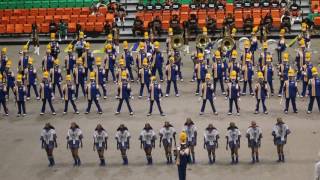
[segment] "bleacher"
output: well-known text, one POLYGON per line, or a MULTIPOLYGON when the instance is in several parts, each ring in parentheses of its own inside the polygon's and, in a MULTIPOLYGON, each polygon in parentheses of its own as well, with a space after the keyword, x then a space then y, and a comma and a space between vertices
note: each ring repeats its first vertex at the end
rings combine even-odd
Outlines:
POLYGON ((99 0, 0 0, 0 9, 22 9, 41 8, 63 8, 70 7, 68 8, 79 7, 89 7, 93 2, 97 2, 99 0))

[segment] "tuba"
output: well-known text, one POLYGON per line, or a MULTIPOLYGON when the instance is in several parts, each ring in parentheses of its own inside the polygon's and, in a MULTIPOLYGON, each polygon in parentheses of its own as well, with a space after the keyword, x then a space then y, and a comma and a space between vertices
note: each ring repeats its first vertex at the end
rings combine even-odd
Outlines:
POLYGON ((172 48, 176 49, 180 49, 184 44, 184 40, 182 35, 174 35, 174 37, 173 35, 171 39, 172 47, 172 48))
POLYGON ((206 35, 201 34, 197 36, 196 39, 196 47, 200 49, 205 49, 208 44, 210 41, 209 37, 206 35))
POLYGON ((234 47, 235 46, 235 42, 233 38, 230 37, 232 36, 227 36, 223 38, 221 42, 220 47, 223 51, 228 52, 226 51, 231 51, 234 47))

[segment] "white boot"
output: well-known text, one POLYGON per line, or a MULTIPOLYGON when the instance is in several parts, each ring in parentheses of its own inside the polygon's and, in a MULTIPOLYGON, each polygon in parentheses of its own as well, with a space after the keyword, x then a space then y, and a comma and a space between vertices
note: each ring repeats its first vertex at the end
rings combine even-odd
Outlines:
POLYGON ((119 46, 117 46, 119 45, 115 46, 116 51, 119 55, 119 46))
POLYGON ((190 50, 189 45, 186 45, 186 53, 189 54, 190 52, 190 50))
POLYGON ((66 34, 65 36, 65 40, 69 39, 68 38, 66 34))
POLYGON ((35 55, 36 53, 39 57, 40 53, 39 50, 40 50, 39 46, 35 46, 35 55))

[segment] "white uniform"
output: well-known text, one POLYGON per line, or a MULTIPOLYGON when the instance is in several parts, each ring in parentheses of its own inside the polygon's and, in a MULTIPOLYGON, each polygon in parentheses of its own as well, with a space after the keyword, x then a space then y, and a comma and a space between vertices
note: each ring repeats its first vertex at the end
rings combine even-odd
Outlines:
POLYGON ((254 127, 256 128, 250 127, 249 127, 247 131, 247 135, 249 138, 249 146, 252 147, 259 147, 260 145, 260 138, 262 135, 262 131, 260 127, 254 127))
POLYGON ((272 136, 273 134, 275 138, 275 144, 277 145, 281 145, 286 143, 286 137, 290 132, 290 131, 287 125, 285 124, 276 124, 273 128, 272 132, 272 136))
POLYGON ((127 149, 128 147, 128 143, 131 136, 130 135, 130 134, 128 130, 124 130, 126 131, 121 132, 123 131, 117 131, 115 137, 119 146, 119 149, 127 149))
POLYGON ((140 140, 143 142, 144 148, 152 147, 152 142, 156 139, 156 135, 154 131, 151 129, 147 131, 148 130, 143 129, 140 135, 140 140))
POLYGON ((237 128, 233 128, 235 129, 229 129, 227 132, 226 137, 228 137, 229 143, 229 147, 231 148, 235 148, 237 144, 237 148, 239 144, 239 140, 238 142, 240 135, 241 137, 241 133, 239 129, 237 128))
POLYGON ((67 138, 70 148, 79 148, 80 140, 81 138, 82 140, 82 133, 81 129, 77 128, 75 130, 69 129, 67 134, 67 138))
POLYGON ((187 136, 187 144, 188 146, 193 145, 195 145, 196 141, 195 132, 196 134, 197 130, 195 126, 196 125, 192 125, 190 126, 185 126, 183 130, 186 132, 187 136))
POLYGON ((314 180, 320 180, 320 161, 319 161, 315 164, 315 168, 314 171, 315 169, 314 174, 314 180))
POLYGON ((211 149, 216 147, 219 134, 218 130, 216 129, 212 129, 211 132, 209 130, 205 130, 204 137, 205 143, 208 150, 210 148, 211 149))
POLYGON ((107 132, 103 130, 100 132, 96 130, 95 131, 93 135, 94 140, 96 147, 98 150, 103 149, 104 149, 105 145, 105 139, 109 138, 108 137, 108 136, 107 132))
POLYGON ((53 129, 48 130, 48 131, 45 129, 43 129, 41 133, 41 139, 45 144, 44 143, 45 147, 45 148, 49 148, 49 149, 53 148, 54 143, 54 139, 56 136, 56 131, 53 129))
POLYGON ((162 127, 160 130, 159 134, 161 134, 159 135, 163 137, 162 138, 164 146, 172 145, 172 140, 174 139, 174 135, 176 132, 174 128, 173 127, 165 128, 167 127, 162 127))

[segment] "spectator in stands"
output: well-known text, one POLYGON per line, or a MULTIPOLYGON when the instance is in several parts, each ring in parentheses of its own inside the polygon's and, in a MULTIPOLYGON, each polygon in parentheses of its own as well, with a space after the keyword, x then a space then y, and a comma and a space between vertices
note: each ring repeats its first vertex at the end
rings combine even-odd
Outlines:
POLYGON ((288 0, 281 0, 280 3, 281 8, 286 8, 288 2, 286 1, 288 0))
POLYGON ((267 40, 263 38, 267 37, 266 36, 270 31, 272 27, 273 19, 270 12, 269 13, 268 12, 262 20, 261 18, 260 27, 260 40, 261 44, 264 40, 267 40))
POLYGON ((119 5, 121 6, 118 6, 116 13, 117 21, 120 22, 123 29, 124 31, 124 28, 125 18, 127 14, 125 8, 126 7, 119 5))
POLYGON ((82 27, 78 22, 76 25, 76 31, 77 39, 79 39, 80 32, 82 32, 82 27))
POLYGON ((304 18, 302 22, 305 22, 311 30, 313 29, 314 25, 314 18, 320 16, 318 10, 319 6, 318 8, 318 4, 316 4, 314 8, 314 11, 309 13, 307 17, 305 19, 304 18))
POLYGON ((289 10, 291 13, 291 15, 293 23, 290 24, 292 24, 296 21, 300 21, 301 19, 301 11, 300 13, 301 9, 300 6, 295 2, 297 1, 292 1, 294 2, 290 5, 289 10))
POLYGON ((261 3, 261 7, 265 8, 269 8, 270 6, 270 0, 263 0, 261 3))
POLYGON ((106 20, 105 23, 104 27, 104 31, 106 35, 110 34, 111 30, 112 29, 110 24, 108 20, 106 20))
MULTIPOLYGON (((253 3, 253 7, 255 8, 259 8, 260 6, 260 0, 254 0, 253 3)), ((251 0, 246 0, 249 1, 251 0)), ((248 7, 247 5, 246 7, 248 7)))
POLYGON ((156 36, 161 36, 162 27, 162 23, 159 16, 157 15, 150 23, 149 29, 152 30, 153 34, 156 36))
POLYGON ((181 32, 180 21, 178 17, 178 15, 173 15, 172 20, 171 18, 169 25, 170 23, 170 26, 173 30, 173 34, 180 34, 181 32))
POLYGON ((189 29, 192 34, 192 32, 195 33, 197 35, 199 30, 198 25, 198 20, 196 15, 195 14, 191 14, 189 19, 188 21, 189 25, 189 29))
POLYGON ((140 17, 137 16, 134 21, 132 31, 134 36, 138 35, 136 34, 138 33, 142 34, 144 30, 143 24, 144 24, 142 20, 141 21, 140 17))
POLYGON ((49 32, 52 33, 56 33, 57 31, 57 24, 52 20, 49 25, 49 32))
POLYGON ((245 18, 244 21, 244 23, 243 28, 245 33, 251 33, 253 26, 253 18, 252 16, 248 14, 245 18))
POLYGON ((289 32, 291 32, 292 19, 289 12, 287 10, 281 18, 281 24, 280 29, 284 28, 286 31, 287 32, 291 33, 289 32))
POLYGON ((65 39, 66 40, 67 40, 67 36, 68 24, 62 20, 61 19, 58 26, 58 31, 59 29, 58 33, 60 43, 61 41, 61 37, 63 37, 64 35, 65 39))
POLYGON ((213 34, 213 36, 216 30, 216 19, 213 18, 209 15, 206 20, 206 25, 208 33, 209 34, 213 34))
POLYGON ((218 9, 220 10, 224 10, 225 8, 225 4, 220 0, 218 0, 216 3, 218 9))
POLYGON ((224 20, 223 25, 223 34, 225 34, 226 29, 230 35, 231 33, 231 32, 235 25, 235 20, 234 16, 230 13, 228 13, 228 14, 224 20))

